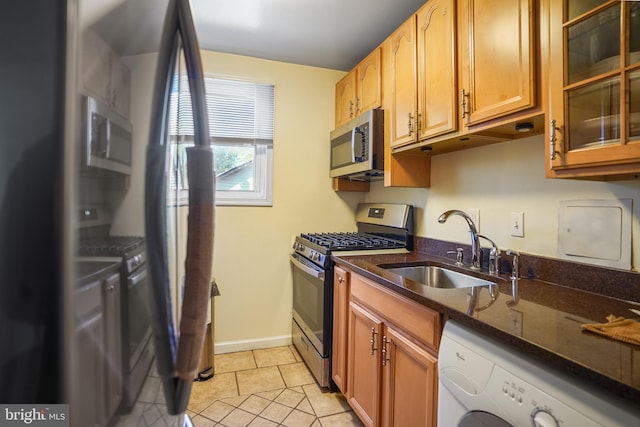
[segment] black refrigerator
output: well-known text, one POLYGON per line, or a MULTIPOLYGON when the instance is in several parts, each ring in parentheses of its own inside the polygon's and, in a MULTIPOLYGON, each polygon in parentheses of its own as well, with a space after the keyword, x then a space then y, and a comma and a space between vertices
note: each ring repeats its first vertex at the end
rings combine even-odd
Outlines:
POLYGON ((8 425, 47 421, 48 425, 94 426, 143 425, 191 425, 186 413, 193 379, 197 377, 204 342, 212 282, 215 188, 201 61, 189 0, 19 0, 0 4, 0 259, 0 425, 8 425), (190 120, 194 145, 187 154, 189 185, 187 229, 176 244, 172 192, 171 142, 180 138, 176 130, 184 120, 190 120), (179 87, 182 81, 189 85, 192 110, 187 118, 174 117, 179 87))

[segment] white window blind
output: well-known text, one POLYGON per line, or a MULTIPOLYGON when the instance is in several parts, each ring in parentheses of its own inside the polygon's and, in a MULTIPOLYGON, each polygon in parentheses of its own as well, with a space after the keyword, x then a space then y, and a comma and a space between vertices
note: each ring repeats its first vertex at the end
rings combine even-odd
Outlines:
MULTIPOLYGON (((216 183, 216 204, 253 205, 271 205, 274 113, 274 85, 236 80, 205 77, 205 87, 211 142, 214 152, 216 183)), ((170 151, 171 155, 170 168, 171 179, 170 190, 177 203, 185 202, 188 186, 186 168, 185 148, 193 145, 193 118, 187 76, 176 76, 173 81, 169 115, 170 151)))
MULTIPOLYGON (((209 117, 209 130, 213 143, 231 141, 273 143, 274 91, 273 85, 250 82, 206 77, 205 82, 206 101, 209 117)), ((170 116, 169 131, 171 135, 182 137, 187 136, 193 136, 193 118, 187 76, 176 77, 173 85, 174 89, 170 105, 170 116)))

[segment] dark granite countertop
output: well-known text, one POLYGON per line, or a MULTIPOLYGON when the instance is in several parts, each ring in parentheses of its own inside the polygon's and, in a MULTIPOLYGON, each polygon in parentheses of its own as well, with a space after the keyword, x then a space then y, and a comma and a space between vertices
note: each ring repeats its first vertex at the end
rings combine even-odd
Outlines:
POLYGON ((76 287, 81 288, 89 284, 98 279, 103 278, 109 273, 118 271, 121 265, 119 261, 79 261, 75 263, 77 276, 76 287))
POLYGON ((542 281, 523 278, 517 279, 517 291, 514 297, 512 290, 512 282, 508 274, 492 276, 453 266, 450 260, 415 251, 407 254, 340 256, 333 257, 337 264, 373 280, 443 314, 517 348, 541 362, 634 403, 640 402, 640 347, 610 339, 582 330, 582 323, 603 323, 610 314, 630 318, 640 319, 630 308, 640 310, 640 303, 620 299, 542 281), (385 270, 378 265, 422 263, 424 262, 444 265, 448 268, 493 281, 498 284, 494 302, 487 286, 478 289, 475 301, 470 296, 470 289, 445 289, 429 288, 385 270))

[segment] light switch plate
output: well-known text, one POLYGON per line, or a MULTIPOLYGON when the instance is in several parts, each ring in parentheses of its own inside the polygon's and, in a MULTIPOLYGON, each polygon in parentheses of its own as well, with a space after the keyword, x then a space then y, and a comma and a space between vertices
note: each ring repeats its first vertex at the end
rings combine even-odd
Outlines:
POLYGON ((510 232, 511 236, 518 237, 524 237, 524 212, 511 212, 510 217, 510 232))

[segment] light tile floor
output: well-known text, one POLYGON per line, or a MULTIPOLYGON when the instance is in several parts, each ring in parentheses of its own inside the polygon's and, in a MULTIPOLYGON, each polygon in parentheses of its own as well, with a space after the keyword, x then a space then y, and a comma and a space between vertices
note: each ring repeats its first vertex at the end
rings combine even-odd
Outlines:
POLYGON ((188 407, 188 411, 195 427, 251 427, 276 426, 299 427, 322 427, 363 426, 340 393, 333 393, 319 387, 296 351, 292 346, 265 349, 218 355, 214 355, 215 376, 207 381, 194 383, 188 407))

